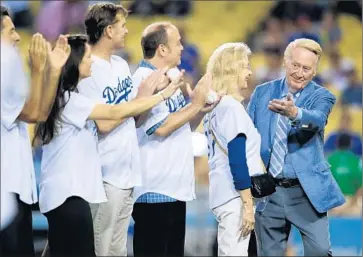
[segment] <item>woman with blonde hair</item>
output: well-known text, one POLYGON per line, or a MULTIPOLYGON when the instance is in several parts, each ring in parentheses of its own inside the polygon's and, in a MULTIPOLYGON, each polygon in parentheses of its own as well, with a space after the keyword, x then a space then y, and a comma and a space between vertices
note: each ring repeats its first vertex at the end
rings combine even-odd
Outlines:
POLYGON ((235 99, 240 98, 238 91, 247 88, 247 82, 252 72, 249 63, 250 49, 245 43, 226 43, 216 49, 208 61, 207 71, 212 77, 212 89, 218 93, 225 94, 216 108, 204 118, 204 128, 208 141, 209 155, 208 153, 210 171, 209 175, 210 181, 210 207, 218 222, 218 256, 247 256, 248 247, 250 234, 254 227, 254 211, 251 190, 251 176, 264 173, 260 160, 260 137, 251 120, 241 102, 235 99))

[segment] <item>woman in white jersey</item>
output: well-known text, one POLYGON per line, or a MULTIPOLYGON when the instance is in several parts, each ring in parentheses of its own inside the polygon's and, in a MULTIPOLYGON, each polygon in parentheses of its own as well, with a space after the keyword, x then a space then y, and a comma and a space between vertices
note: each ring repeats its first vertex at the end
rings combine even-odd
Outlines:
MULTIPOLYGON (((103 186, 100 161, 97 149, 96 127, 93 120, 99 119, 114 120, 135 116, 151 108, 173 94, 179 86, 172 83, 158 94, 147 98, 141 98, 130 103, 124 103, 116 105, 99 104, 78 93, 77 85, 80 79, 90 76, 92 63, 90 47, 87 43, 87 37, 82 35, 70 35, 67 40, 71 48, 71 53, 61 73, 55 101, 48 119, 37 127, 36 137, 42 140, 43 152, 41 167, 40 190, 39 204, 41 212, 47 217, 49 226, 48 240, 50 253, 54 255, 78 255, 95 256, 93 226, 89 203, 98 203, 107 201, 103 186)), ((143 81, 151 86, 158 82, 157 76, 166 76, 160 72, 152 79, 143 81)))
POLYGON ((238 91, 247 87, 247 81, 251 73, 249 62, 250 49, 244 43, 227 43, 217 48, 208 61, 207 70, 212 76, 212 87, 214 91, 225 94, 217 107, 204 118, 204 131, 208 138, 210 178, 210 206, 218 222, 218 256, 247 256, 249 236, 254 227, 254 218, 253 201, 250 189, 251 185, 250 176, 264 173, 260 163, 260 137, 242 104, 234 98, 240 97, 238 91))

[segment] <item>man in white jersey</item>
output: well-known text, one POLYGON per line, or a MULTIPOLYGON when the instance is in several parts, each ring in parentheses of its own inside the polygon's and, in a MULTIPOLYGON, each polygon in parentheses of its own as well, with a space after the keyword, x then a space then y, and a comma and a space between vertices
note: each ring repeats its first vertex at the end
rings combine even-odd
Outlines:
MULTIPOLYGON (((134 117, 122 120, 114 121, 96 120, 99 139, 98 148, 101 159, 104 185, 108 201, 104 203, 91 205, 94 224, 95 244, 96 255, 103 256, 127 256, 127 234, 133 206, 132 192, 134 186, 140 184, 141 178, 139 150, 134 117)), ((147 87, 142 87, 139 91, 133 86, 129 66, 125 60, 112 54, 124 46, 124 39, 128 32, 125 25, 128 11, 121 6, 110 3, 100 3, 92 6, 86 16, 85 25, 92 51, 92 76, 82 80, 78 86, 80 93, 101 103, 116 104, 132 101, 136 97, 153 94, 147 87)), ((168 83, 167 77, 160 72, 160 85, 165 87, 168 83)))
MULTIPOLYGON (((136 202, 134 206, 133 217, 135 224, 133 247, 135 256, 184 256, 186 202, 195 199, 194 184, 194 161, 192 145, 192 132, 200 122, 206 111, 210 111, 217 104, 204 108, 211 80, 205 77, 198 84, 191 97, 191 104, 187 105, 182 91, 178 90, 173 96, 156 106, 149 112, 145 114, 139 125, 138 133, 142 164, 142 187, 135 187, 135 195, 136 202)), ((177 28, 169 22, 162 22, 149 25, 143 33, 141 42, 144 57, 133 77, 135 87, 155 69, 166 67, 176 67, 180 62, 180 58, 183 47, 180 41, 180 36, 177 28)))
POLYGON ((66 42, 62 41, 62 48, 59 40, 56 48, 52 51, 43 36, 37 33, 32 38, 29 52, 31 63, 31 84, 29 88, 21 57, 15 47, 20 38, 16 31, 13 23, 6 8, 1 5, 1 153, 1 193, 13 193, 17 202, 18 212, 12 223, 1 232, 0 239, 1 254, 6 255, 16 254, 20 255, 33 256, 34 252, 32 229, 31 205, 38 201, 30 140, 27 129, 27 124, 45 120, 53 103, 60 71, 68 56, 66 42), (48 81, 47 85, 42 88, 47 59, 49 63, 48 81))

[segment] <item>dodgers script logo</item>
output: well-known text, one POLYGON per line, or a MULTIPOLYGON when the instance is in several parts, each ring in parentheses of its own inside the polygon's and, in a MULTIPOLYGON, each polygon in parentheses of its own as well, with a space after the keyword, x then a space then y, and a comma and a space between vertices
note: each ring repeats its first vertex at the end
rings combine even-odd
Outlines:
POLYGON ((176 112, 177 111, 186 105, 186 102, 184 97, 181 91, 178 94, 174 95, 171 97, 167 99, 166 99, 165 103, 168 108, 170 113, 176 112))
POLYGON ((126 102, 130 99, 128 99, 133 87, 132 82, 132 80, 130 76, 129 76, 122 81, 121 82, 119 76, 117 86, 113 88, 109 86, 104 89, 103 94, 103 98, 107 99, 106 103, 109 104, 117 104, 121 102, 126 102))

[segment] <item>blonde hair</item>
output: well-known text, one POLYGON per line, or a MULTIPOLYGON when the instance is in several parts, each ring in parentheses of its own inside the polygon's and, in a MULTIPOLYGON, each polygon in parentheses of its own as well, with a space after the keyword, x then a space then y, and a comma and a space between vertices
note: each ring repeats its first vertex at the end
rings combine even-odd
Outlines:
POLYGON ((212 87, 214 91, 219 92, 223 91, 227 92, 230 86, 237 86, 238 80, 238 74, 241 69, 248 64, 248 58, 251 54, 251 50, 246 44, 241 42, 235 43, 226 43, 220 46, 215 50, 211 56, 208 61, 207 68, 207 72, 212 75, 212 87))
POLYGON ((291 57, 292 49, 295 48, 300 47, 308 50, 313 53, 318 57, 318 61, 319 61, 323 51, 320 45, 320 44, 313 40, 305 38, 300 38, 293 41, 287 46, 285 51, 284 53, 284 57, 291 57))

